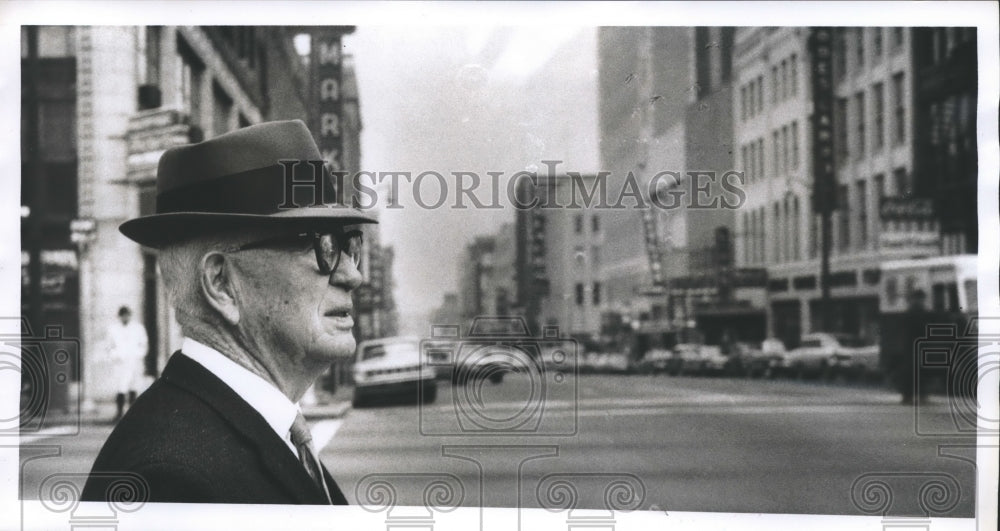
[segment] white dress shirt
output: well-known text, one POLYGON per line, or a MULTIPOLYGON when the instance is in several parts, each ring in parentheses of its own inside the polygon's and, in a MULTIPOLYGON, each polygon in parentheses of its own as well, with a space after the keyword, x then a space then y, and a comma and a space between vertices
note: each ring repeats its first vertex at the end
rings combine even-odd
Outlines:
POLYGON ((181 352, 207 369, 226 384, 254 409, 258 412, 298 458, 298 450, 292 442, 290 430, 296 416, 300 411, 298 406, 272 384, 210 347, 190 338, 184 338, 182 345, 181 352))

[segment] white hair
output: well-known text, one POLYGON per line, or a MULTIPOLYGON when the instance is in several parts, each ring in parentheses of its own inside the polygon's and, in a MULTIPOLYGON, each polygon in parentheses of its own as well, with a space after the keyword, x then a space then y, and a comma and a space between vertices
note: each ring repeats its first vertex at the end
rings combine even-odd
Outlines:
POLYGON ((184 335, 189 337, 202 335, 206 327, 215 328, 223 323, 213 308, 206 302, 201 290, 201 263, 205 254, 214 251, 222 251, 233 246, 236 241, 232 235, 201 236, 165 247, 159 251, 157 260, 170 301, 174 308, 176 319, 184 335))

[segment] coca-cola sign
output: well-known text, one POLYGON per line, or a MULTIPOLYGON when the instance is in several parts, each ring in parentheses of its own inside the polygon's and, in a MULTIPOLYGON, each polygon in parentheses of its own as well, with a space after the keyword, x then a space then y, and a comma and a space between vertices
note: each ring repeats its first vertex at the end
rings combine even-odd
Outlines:
POLYGON ((880 218, 884 221, 932 221, 935 215, 933 200, 925 198, 910 198, 891 197, 887 198, 883 198, 880 205, 880 218))

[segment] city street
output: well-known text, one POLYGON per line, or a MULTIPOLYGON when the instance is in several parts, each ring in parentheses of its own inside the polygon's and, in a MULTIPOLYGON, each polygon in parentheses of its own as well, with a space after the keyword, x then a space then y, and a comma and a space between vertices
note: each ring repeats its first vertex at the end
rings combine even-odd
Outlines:
MULTIPOLYGON (((580 375, 578 413, 568 406, 541 412, 565 417, 579 414, 579 433, 568 437, 421 436, 417 406, 403 405, 351 411, 321 456, 352 502, 357 502, 356 484, 368 474, 383 473, 395 488, 398 505, 422 505, 428 478, 404 474, 449 473, 460 478, 465 497, 462 506, 478 506, 479 481, 476 462, 442 455, 444 445, 555 445, 558 456, 524 462, 520 484, 521 507, 554 506, 540 502, 535 490, 540 478, 554 472, 629 474, 640 479, 646 494, 640 508, 685 511, 862 514, 851 502, 852 484, 863 474, 876 473, 891 486, 894 501, 890 513, 920 515, 918 484, 904 479, 899 473, 947 473, 962 486, 958 502, 947 516, 973 516, 974 468, 970 463, 936 456, 939 441, 915 436, 913 410, 898 403, 898 395, 881 389, 837 387, 814 383, 731 379, 580 375)), ((518 465, 530 456, 546 453, 544 448, 451 449, 446 453, 471 455, 482 464, 486 480, 483 489, 486 506, 517 506, 518 465)), ((423 408, 424 433, 452 424, 456 411, 450 386, 445 382, 435 404, 423 408)), ((485 384, 484 397, 516 407, 529 390, 525 376, 514 376, 495 387, 485 384)), ((571 481, 579 492, 578 507, 603 509, 605 483, 580 477, 571 481)), ((924 409, 937 416, 948 416, 944 397, 937 397, 937 403, 924 409)))
MULTIPOLYGON (((578 495, 578 508, 603 509, 606 488, 620 479, 637 498, 624 497, 618 507, 673 511, 863 514, 852 502, 852 485, 863 475, 874 474, 891 488, 891 514, 920 515, 920 477, 955 478, 961 493, 945 484, 945 498, 936 507, 954 506, 940 516, 972 517, 975 468, 968 462, 938 456, 938 445, 957 441, 916 436, 912 409, 898 404, 898 395, 881 389, 789 381, 609 375, 581 375, 577 380, 578 407, 560 397, 535 412, 547 418, 538 427, 538 435, 504 436, 486 431, 458 436, 440 435, 456 428, 456 412, 469 414, 466 392, 455 394, 448 382, 442 382, 434 405, 398 404, 351 410, 341 419, 321 419, 314 422, 314 439, 322 446, 321 457, 352 503, 375 502, 388 485, 398 505, 425 505, 425 494, 443 505, 480 506, 480 487, 486 506, 516 506, 527 507, 557 507, 562 499, 551 474, 563 473, 578 495), (543 432, 572 428, 574 418, 578 419, 576 436, 545 436, 543 432), (435 482, 450 485, 435 491, 435 482), (481 465, 485 482, 478 479, 481 465)), ((80 434, 34 437, 24 440, 38 449, 22 449, 24 498, 37 500, 43 479, 53 474, 76 476, 81 483, 111 425, 85 424, 80 434), (57 447, 61 455, 27 459, 50 452, 57 447)), ((482 385, 483 419, 513 418, 532 391, 527 375, 508 375, 503 383, 482 385)), ((950 414, 943 396, 920 412, 944 420, 950 414)))

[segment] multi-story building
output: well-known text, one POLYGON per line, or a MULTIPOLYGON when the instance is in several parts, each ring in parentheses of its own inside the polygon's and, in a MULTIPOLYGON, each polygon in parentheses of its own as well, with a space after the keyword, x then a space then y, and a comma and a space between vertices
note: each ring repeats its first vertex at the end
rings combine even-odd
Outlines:
MULTIPOLYGON (((916 108, 929 107, 915 97, 915 30, 906 28, 868 28, 835 28, 832 33, 832 86, 826 96, 832 99, 834 181, 826 192, 817 193, 812 136, 813 103, 819 96, 810 76, 813 65, 809 28, 741 28, 737 33, 735 109, 737 118, 734 129, 739 152, 738 165, 748 175, 746 208, 737 214, 736 264, 768 268, 768 331, 794 347, 802 333, 824 329, 874 339, 878 331, 880 266, 883 261, 942 254, 938 231, 943 221, 960 217, 955 213, 924 219, 899 219, 899 212, 924 212, 918 203, 936 186, 916 164, 918 136, 932 143, 916 126, 916 108), (822 207, 833 207, 829 222, 829 302, 825 309, 822 295, 821 260, 824 246, 822 207)), ((974 87, 967 82, 956 86, 957 99, 974 98, 974 87)), ((934 96, 929 99, 951 97, 935 91, 934 96)))
MULTIPOLYGON (((265 120, 308 119, 321 90, 310 90, 311 83, 324 82, 294 48, 294 35, 310 30, 278 27, 187 27, 165 26, 127 27, 26 27, 22 27, 22 156, 23 312, 32 322, 63 325, 67 335, 80 337, 82 386, 85 399, 102 400, 114 395, 106 379, 98 377, 110 363, 105 346, 105 329, 122 305, 130 306, 150 336, 147 374, 155 376, 167 357, 179 346, 180 333, 172 317, 156 267, 156 252, 139 247, 119 234, 117 226, 126 219, 155 212, 155 169, 162 151, 173 146, 195 142, 265 120)), ((356 153, 358 129, 356 89, 343 107, 346 125, 340 132, 345 154, 356 153)), ((342 159, 344 167, 358 164, 354 155, 342 159)), ((313 131, 321 145, 326 130, 313 131)))
POLYGON ((562 333, 579 337, 596 335, 600 332, 601 312, 607 292, 601 281, 607 239, 602 217, 596 209, 582 208, 581 192, 584 186, 589 190, 594 187, 595 175, 540 177, 537 184, 531 185, 525 180, 519 194, 522 201, 539 200, 535 207, 518 211, 515 264, 518 272, 517 282, 519 311, 525 315, 536 333, 539 325, 556 325, 562 333), (581 208, 550 208, 555 205, 569 205, 575 203, 581 208))
POLYGON ((493 303, 487 291, 490 284, 490 280, 494 273, 494 260, 495 239, 493 235, 488 236, 477 236, 466 247, 461 269, 459 303, 464 324, 469 325, 472 319, 479 316, 492 315, 493 303))
MULTIPOLYGON (((684 171, 686 163, 685 120, 688 104, 694 99, 692 34, 689 28, 606 27, 599 30, 598 39, 599 91, 600 171, 607 174, 608 196, 614 201, 631 172, 646 190, 652 177, 662 171, 684 171)), ((679 210, 648 212, 628 208, 620 210, 603 210, 598 213, 607 233, 616 236, 605 241, 604 255, 616 257, 601 264, 601 278, 606 294, 601 306, 610 319, 646 320, 666 318, 667 300, 662 285, 667 275, 684 275, 685 232, 682 222, 669 218, 684 215, 679 210), (647 229, 656 231, 657 235, 646 235, 647 229)))
POLYGON ((976 27, 939 28, 915 28, 912 33, 916 83, 914 107, 917 111, 914 117, 915 162, 913 175, 915 195, 935 199, 934 204, 941 231, 942 254, 978 253, 977 193, 978 189, 977 120, 977 56, 976 27))

